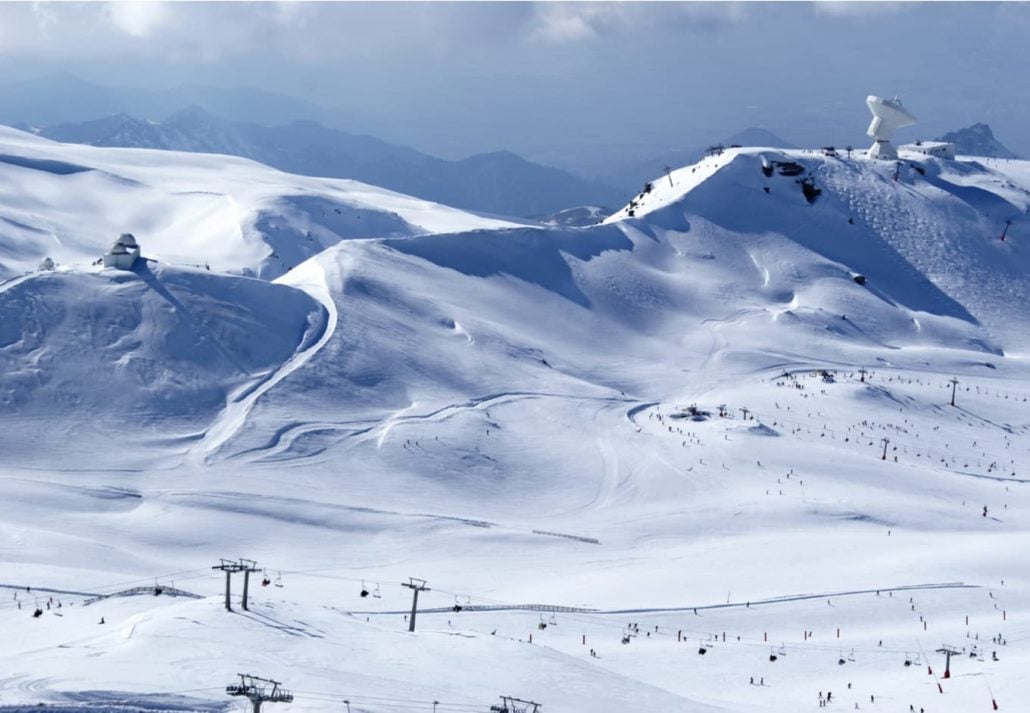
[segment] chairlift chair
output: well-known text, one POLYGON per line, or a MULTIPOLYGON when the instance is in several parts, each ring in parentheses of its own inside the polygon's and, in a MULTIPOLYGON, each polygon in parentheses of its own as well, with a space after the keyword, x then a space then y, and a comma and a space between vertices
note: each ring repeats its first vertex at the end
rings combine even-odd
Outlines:
POLYGON ((263 570, 262 575, 261 586, 266 587, 270 585, 271 581, 267 574, 267 570, 263 570))
POLYGON ((361 598, 365 598, 369 596, 370 593, 363 579, 362 581, 361 587, 359 595, 361 598))
POLYGON ((851 662, 855 662, 855 660, 854 649, 852 648, 847 657, 847 660, 851 662))
POLYGON ((548 622, 550 626, 556 626, 557 624, 556 617, 555 613, 552 612, 551 616, 548 622))
POLYGON ((376 583, 375 589, 372 592, 372 597, 377 599, 381 598, 380 587, 379 583, 376 583))
POLYGON ((785 656, 787 652, 786 651, 784 642, 783 644, 782 642, 777 653, 778 653, 779 656, 785 656))
POLYGON ((276 587, 281 588, 284 586, 282 580, 282 576, 281 571, 278 573, 274 583, 275 588, 276 587))
POLYGON ((544 630, 547 628, 547 624, 544 620, 542 613, 540 616, 540 620, 537 626, 539 630, 544 630))

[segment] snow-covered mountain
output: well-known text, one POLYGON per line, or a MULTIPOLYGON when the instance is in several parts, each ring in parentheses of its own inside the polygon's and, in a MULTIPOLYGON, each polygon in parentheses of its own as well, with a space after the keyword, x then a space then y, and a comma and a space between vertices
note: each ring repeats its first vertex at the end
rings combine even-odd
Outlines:
POLYGON ((131 232, 141 236, 145 254, 160 260, 274 278, 338 241, 514 225, 510 221, 480 216, 353 181, 289 175, 248 160, 226 156, 123 149, 107 149, 61 144, 0 126, 0 206, 0 278, 35 268, 47 255, 61 264, 84 264, 96 260, 120 233, 131 232))
POLYGON ((313 121, 296 121, 272 127, 223 119, 194 105, 159 122, 138 119, 123 113, 88 122, 59 124, 41 129, 40 134, 54 140, 102 146, 148 148, 228 154, 250 158, 286 171, 306 175, 354 179, 461 208, 503 215, 530 216, 589 203, 616 204, 625 199, 623 193, 602 184, 581 179, 565 171, 530 162, 504 150, 449 162, 409 148, 393 145, 370 136, 360 136, 325 127, 313 121))
POLYGON ((937 140, 955 143, 957 153, 964 155, 1001 158, 1008 159, 1016 159, 1021 158, 999 142, 994 136, 990 126, 984 123, 977 123, 968 127, 955 131, 947 133, 937 140))
MULTIPOLYGON (((831 707, 965 711, 1027 698, 1030 514, 1028 468, 1030 163, 904 157, 900 166, 797 150, 733 148, 662 177, 602 225, 580 228, 505 225, 358 184, 287 176, 247 161, 199 155, 60 145, 5 132, 0 184, 7 227, 0 242, 25 267, 56 243, 44 225, 86 262, 14 278, 0 287, 3 416, 0 533, 9 601, 0 608, 8 633, 0 695, 10 704, 131 705, 140 710, 222 710, 238 672, 270 676, 295 691, 295 700, 271 710, 433 710, 488 710, 503 694, 540 701, 546 711, 805 711, 832 690, 831 707), (286 184, 299 214, 314 220, 303 195, 400 215, 414 229, 362 240, 335 239, 284 273, 259 271, 270 238, 240 229, 240 221, 286 184), (208 221, 190 256, 221 245, 220 269, 279 276, 273 282, 185 267, 170 247, 177 227, 199 224, 196 187, 230 196, 241 213, 208 221), (91 267, 87 257, 127 228, 161 257, 130 272, 91 267), (241 611, 239 574, 233 580, 233 614, 223 611, 221 557, 257 559, 249 612, 241 611), (408 577, 425 577, 415 634, 407 633, 412 594, 408 577), (137 224, 110 217, 131 204, 142 214, 178 217, 137 224), (91 217, 104 223, 94 239, 78 233, 91 217), (943 644, 960 651, 944 679, 943 644), (147 594, 87 601, 137 587, 147 594), (167 596, 172 584, 202 598, 167 596)), ((307 241, 294 229, 279 246, 307 241)))

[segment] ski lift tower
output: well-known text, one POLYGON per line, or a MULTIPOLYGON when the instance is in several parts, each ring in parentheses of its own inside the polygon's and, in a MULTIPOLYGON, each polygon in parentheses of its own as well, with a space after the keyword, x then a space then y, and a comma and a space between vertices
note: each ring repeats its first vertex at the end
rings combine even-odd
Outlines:
POLYGON ((413 578, 409 577, 409 583, 402 583, 402 586, 413 590, 413 602, 410 617, 409 628, 409 632, 414 632, 417 612, 418 593, 424 591, 432 591, 426 586, 427 582, 423 579, 413 578))
POLYGON ((905 108, 897 97, 893 99, 886 99, 872 95, 867 97, 866 104, 874 115, 866 134, 874 139, 874 143, 867 152, 868 159, 877 160, 897 160, 898 156, 897 151, 890 141, 897 129, 917 124, 917 119, 905 108))
POLYGON ((246 571, 247 566, 242 560, 238 562, 227 560, 222 557, 220 564, 212 567, 213 570, 219 570, 225 572, 226 577, 225 594, 225 610, 232 611, 230 598, 231 592, 231 575, 238 572, 246 571))
POLYGON ((275 703, 288 703, 293 701, 293 694, 285 689, 281 688, 282 684, 276 681, 246 674, 238 674, 240 678, 240 684, 232 684, 226 687, 226 693, 231 696, 239 696, 248 698, 252 704, 254 713, 260 713, 262 704, 266 702, 275 703))
POLYGON ((491 713, 539 713, 543 705, 532 701, 524 700, 508 696, 501 696, 502 705, 494 705, 490 707, 491 713))

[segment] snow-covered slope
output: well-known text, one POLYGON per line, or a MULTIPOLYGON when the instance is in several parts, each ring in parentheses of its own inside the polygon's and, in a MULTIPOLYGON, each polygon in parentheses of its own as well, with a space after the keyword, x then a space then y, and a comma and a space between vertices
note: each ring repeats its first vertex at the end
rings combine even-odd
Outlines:
POLYGON ((270 676, 295 689, 296 699, 271 710, 398 710, 486 710, 504 694, 541 701, 545 711, 798 711, 818 707, 819 694, 833 691, 832 707, 965 712, 998 703, 1007 710, 1030 696, 1030 581, 1025 554, 1030 546, 1030 365, 1027 361, 1026 163, 906 161, 899 167, 798 152, 741 148, 672 173, 606 224, 582 229, 522 227, 338 242, 269 284, 158 265, 147 269, 183 306, 166 313, 147 272, 75 271, 10 282, 0 297, 4 317, 36 304, 18 335, 41 334, 34 349, 2 345, 5 389, 19 370, 43 384, 2 422, 13 435, 0 474, 0 549, 12 598, 0 610, 11 635, 0 693, 10 703, 130 700, 139 709, 217 710, 237 672, 270 676), (170 359, 165 387, 104 400, 99 373, 107 363, 116 383, 128 384, 134 359, 163 351, 161 336, 185 321, 193 342, 226 348, 170 359), (211 399, 181 413, 188 428, 143 436, 130 417, 153 410, 158 392, 183 405, 192 387, 211 399), (210 566, 240 556, 257 559, 250 613, 240 611, 238 574, 233 581, 234 614, 220 609, 225 578, 210 566), (89 405, 93 433, 71 427, 53 389, 63 378, 89 405), (200 594, 202 599, 145 596, 85 600, 154 582, 200 594), (28 447, 30 427, 44 440, 50 412, 62 450, 81 457, 56 461, 28 447), (65 306, 73 320, 113 326, 78 336, 66 321, 44 319, 48 299, 65 306), (415 634, 406 633, 411 577, 426 577, 415 634), (147 331, 118 314, 148 310, 157 315, 147 331), (943 679, 943 643, 963 650, 943 679), (231 328, 238 311, 250 317, 244 338, 231 328), (810 203, 797 179, 822 191, 810 203), (250 297, 228 299, 235 280, 250 297), (123 436, 132 454, 111 453, 123 436))
POLYGON ((259 280, 140 263, 133 272, 115 270, 44 272, 14 280, 0 287, 0 398, 7 426, 0 435, 0 446, 12 461, 43 462, 49 466, 82 464, 82 449, 91 445, 97 450, 89 459, 94 466, 129 467, 150 455, 147 449, 159 443, 183 448, 240 391, 246 391, 325 333, 327 318, 324 308, 306 293, 259 280))
POLYGON ((867 286, 906 307, 964 319, 1004 337, 1010 350, 1025 351, 1028 319, 1022 306, 1030 300, 1030 256, 1024 246, 1030 235, 1030 193, 1025 182, 1013 181, 1001 170, 972 161, 942 161, 903 155, 900 164, 830 157, 795 151, 731 149, 673 173, 671 180, 654 180, 653 189, 607 220, 614 223, 632 215, 676 232, 687 227, 691 219, 708 221, 735 234, 782 236, 868 278, 867 286), (801 187, 805 180, 820 193, 809 202, 801 187), (791 163, 803 171, 798 175, 783 175, 782 165, 791 163))
POLYGON ((274 277, 341 240, 508 226, 506 221, 488 218, 348 180, 312 178, 283 173, 244 159, 220 155, 106 148, 61 144, 0 126, 0 260, 0 278, 32 270, 48 255, 61 264, 89 264, 98 258, 120 233, 131 232, 140 237, 144 254, 161 260, 274 277))

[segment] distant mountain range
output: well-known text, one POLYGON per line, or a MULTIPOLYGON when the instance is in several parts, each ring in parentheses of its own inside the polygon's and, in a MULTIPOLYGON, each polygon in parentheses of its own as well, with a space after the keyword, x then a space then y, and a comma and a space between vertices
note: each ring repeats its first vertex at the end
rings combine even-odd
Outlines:
POLYGON ((20 122, 35 126, 46 126, 120 114, 155 118, 166 117, 188 105, 198 105, 213 113, 233 120, 244 121, 260 117, 260 121, 267 124, 284 123, 298 119, 309 119, 332 125, 347 121, 349 117, 345 109, 331 109, 295 97, 249 88, 232 88, 186 85, 162 90, 107 86, 89 82, 67 72, 56 72, 45 76, 0 85, 0 123, 11 125, 20 122))
POLYGON ((501 215, 526 216, 545 214, 584 204, 619 205, 625 198, 623 193, 600 183, 588 181, 562 170, 533 163, 507 151, 482 154, 457 161, 436 158, 407 147, 394 145, 370 136, 356 135, 330 128, 309 119, 271 127, 222 118, 198 106, 192 106, 158 122, 141 119, 122 113, 83 123, 64 123, 37 130, 40 135, 57 141, 115 147, 130 147, 228 154, 249 158, 282 170, 303 175, 353 179, 459 208, 501 215))
POLYGON ((1021 158, 998 141, 994 136, 990 126, 984 123, 976 123, 969 127, 945 134, 937 140, 955 143, 957 154, 1013 159, 1021 158))

